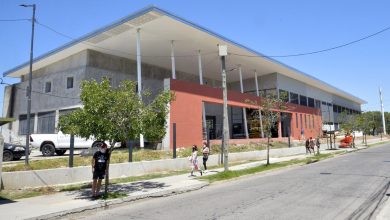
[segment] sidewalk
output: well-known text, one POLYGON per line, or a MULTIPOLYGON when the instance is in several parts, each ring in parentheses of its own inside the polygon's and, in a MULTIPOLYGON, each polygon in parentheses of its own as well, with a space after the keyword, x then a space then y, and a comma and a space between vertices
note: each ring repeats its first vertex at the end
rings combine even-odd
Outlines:
MULTIPOLYGON (((118 184, 110 186, 110 192, 116 192, 127 193, 127 197, 123 198, 104 201, 105 200, 92 200, 90 197, 90 189, 86 189, 75 191, 54 193, 56 194, 35 197, 13 201, 0 201, 0 211, 2 219, 49 219, 93 209, 102 209, 106 207, 131 201, 147 198, 165 196, 182 193, 199 189, 208 185, 208 183, 189 176, 188 174, 173 176, 123 184, 118 184)), ((298 155, 278 158, 270 158, 270 162, 273 163, 288 161, 295 159, 302 159, 310 155, 298 155)), ((260 165, 266 163, 266 160, 229 167, 232 170, 240 170, 260 165)), ((223 168, 218 168, 210 171, 204 175, 212 175, 223 170, 223 168)), ((337 152, 337 150, 330 151, 323 149, 321 153, 330 153, 337 152)), ((353 151, 358 149, 347 149, 353 151)), ((359 146, 360 149, 365 147, 359 146)))

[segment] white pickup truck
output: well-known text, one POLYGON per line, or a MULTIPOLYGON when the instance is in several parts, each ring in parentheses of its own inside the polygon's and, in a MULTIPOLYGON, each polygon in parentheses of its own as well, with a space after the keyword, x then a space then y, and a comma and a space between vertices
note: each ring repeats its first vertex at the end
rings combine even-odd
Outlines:
MULTIPOLYGON (((64 154, 68 150, 70 149, 70 135, 65 134, 60 131, 58 134, 30 134, 30 147, 38 149, 41 151, 43 156, 53 156, 55 153, 60 156, 64 154)), ((103 141, 98 141, 91 139, 87 139, 76 136, 74 138, 74 149, 87 149, 93 147, 97 147, 103 141)))

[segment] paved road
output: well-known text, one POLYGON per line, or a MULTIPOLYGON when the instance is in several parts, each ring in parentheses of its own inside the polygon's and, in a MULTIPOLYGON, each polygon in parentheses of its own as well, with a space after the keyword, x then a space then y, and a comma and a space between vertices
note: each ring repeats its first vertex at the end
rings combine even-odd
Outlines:
POLYGON ((390 144, 385 146, 368 149, 309 165, 243 178, 239 180, 216 184, 198 191, 169 197, 149 199, 131 203, 108 210, 91 213, 86 213, 76 217, 82 219, 207 219, 311 219, 374 219, 375 215, 384 201, 388 199, 390 170, 390 144))

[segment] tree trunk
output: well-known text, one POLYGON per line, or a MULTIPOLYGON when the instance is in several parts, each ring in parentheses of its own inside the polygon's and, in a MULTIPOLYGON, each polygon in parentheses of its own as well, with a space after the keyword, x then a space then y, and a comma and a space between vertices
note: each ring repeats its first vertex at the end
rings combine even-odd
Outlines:
POLYGON ((270 163, 269 161, 269 157, 270 143, 270 138, 268 134, 267 137, 268 138, 267 141, 267 165, 271 164, 270 163))
POLYGON ((352 147, 355 148, 355 133, 353 133, 353 140, 352 147))

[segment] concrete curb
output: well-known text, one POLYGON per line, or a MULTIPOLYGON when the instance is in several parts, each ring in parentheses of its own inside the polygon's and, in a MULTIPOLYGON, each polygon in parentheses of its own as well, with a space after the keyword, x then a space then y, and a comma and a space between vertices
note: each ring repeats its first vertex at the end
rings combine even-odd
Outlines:
POLYGON ((123 198, 115 199, 106 201, 102 201, 97 204, 92 205, 63 211, 53 213, 39 216, 31 218, 27 218, 27 220, 57 219, 58 218, 80 213, 87 211, 95 210, 97 211, 107 209, 118 205, 143 199, 150 198, 164 197, 174 195, 180 194, 201 189, 209 185, 209 183, 199 181, 200 183, 191 186, 165 190, 158 192, 149 193, 141 195, 130 196, 123 198))

